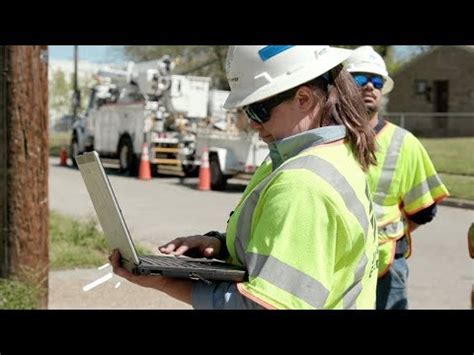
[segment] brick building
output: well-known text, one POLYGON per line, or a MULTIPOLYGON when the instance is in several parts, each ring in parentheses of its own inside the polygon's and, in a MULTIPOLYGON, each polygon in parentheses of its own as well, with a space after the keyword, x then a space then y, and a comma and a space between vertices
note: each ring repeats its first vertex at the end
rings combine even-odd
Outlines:
POLYGON ((403 66, 393 76, 395 84, 394 89, 390 94, 386 110, 390 113, 395 123, 400 123, 401 118, 404 127, 416 134, 423 136, 474 136, 474 46, 436 46, 431 50, 414 58, 403 66))

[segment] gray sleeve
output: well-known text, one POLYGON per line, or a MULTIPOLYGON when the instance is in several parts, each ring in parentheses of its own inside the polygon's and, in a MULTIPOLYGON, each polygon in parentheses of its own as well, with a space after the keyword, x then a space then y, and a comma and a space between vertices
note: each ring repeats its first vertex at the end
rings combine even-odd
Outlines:
POLYGON ((229 253, 227 249, 226 242, 226 234, 225 232, 223 233, 215 231, 210 231, 203 235, 205 236, 209 236, 217 238, 220 242, 221 244, 221 248, 219 254, 215 256, 216 258, 221 260, 225 260, 229 257, 229 253))
POLYGON ((230 309, 264 309, 263 307, 240 294, 234 282, 215 282, 208 284, 201 281, 194 281, 192 285, 192 305, 194 309, 209 309, 213 310, 230 309))

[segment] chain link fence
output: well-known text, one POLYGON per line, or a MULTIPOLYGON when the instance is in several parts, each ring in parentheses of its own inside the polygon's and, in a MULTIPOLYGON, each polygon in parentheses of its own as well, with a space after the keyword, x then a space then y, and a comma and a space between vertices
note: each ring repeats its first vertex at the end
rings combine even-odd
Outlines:
POLYGON ((434 112, 430 113, 420 112, 389 112, 381 114, 385 119, 408 130, 417 136, 422 137, 469 137, 474 136, 474 112, 465 112, 461 113, 451 112, 434 112))

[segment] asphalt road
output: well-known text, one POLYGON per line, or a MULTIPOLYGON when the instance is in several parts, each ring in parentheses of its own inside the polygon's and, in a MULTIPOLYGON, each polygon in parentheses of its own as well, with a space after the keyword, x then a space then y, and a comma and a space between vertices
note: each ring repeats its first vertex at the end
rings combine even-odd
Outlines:
MULTIPOLYGON (((183 181, 174 177, 161 177, 146 181, 118 175, 114 170, 108 170, 110 180, 132 235, 134 239, 153 247, 177 237, 215 230, 224 230, 229 213, 238 201, 245 186, 242 181, 231 181, 228 192, 203 192, 196 189, 197 179, 187 179, 183 181)), ((408 287, 410 309, 469 309, 471 290, 474 284, 474 261, 468 257, 466 232, 474 219, 474 210, 439 206, 437 217, 429 224, 421 227, 413 233, 414 249, 412 256, 408 261, 410 268, 408 287)), ((81 288, 107 272, 96 270, 70 270, 50 273, 50 308, 190 308, 156 291, 141 289, 124 281, 116 289, 117 277, 85 293, 81 288)), ((58 159, 51 158, 49 176, 49 209, 73 216, 96 219, 94 210, 78 170, 58 166, 58 159)))

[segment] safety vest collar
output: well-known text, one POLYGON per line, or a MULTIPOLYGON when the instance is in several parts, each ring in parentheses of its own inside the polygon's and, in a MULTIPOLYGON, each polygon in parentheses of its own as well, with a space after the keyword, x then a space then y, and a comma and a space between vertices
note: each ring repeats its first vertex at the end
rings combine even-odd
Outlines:
POLYGON ((273 170, 277 168, 285 161, 295 156, 304 150, 311 147, 336 141, 345 138, 347 134, 345 126, 341 125, 337 125, 331 126, 322 127, 303 132, 280 140, 269 144, 270 154, 273 170))
POLYGON ((383 119, 379 119, 378 117, 377 122, 373 129, 377 137, 381 131, 385 128, 388 123, 388 122, 383 119))

